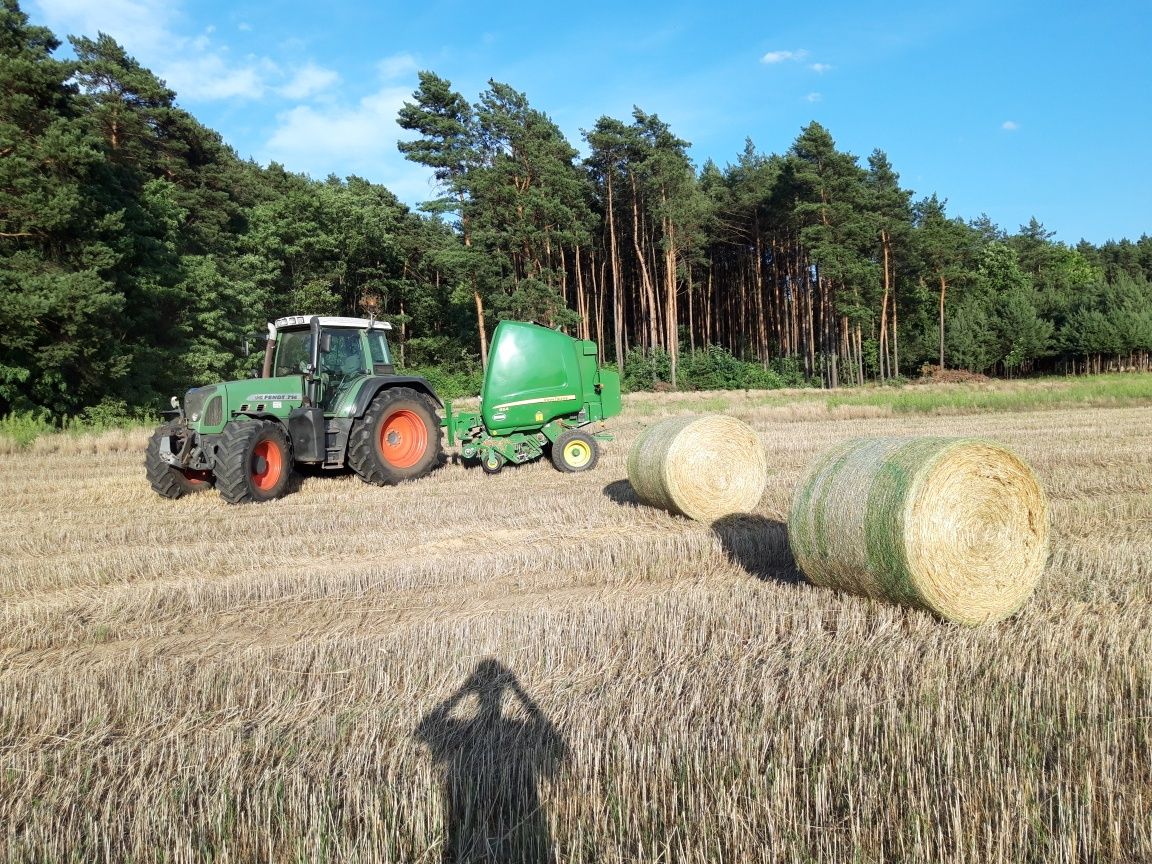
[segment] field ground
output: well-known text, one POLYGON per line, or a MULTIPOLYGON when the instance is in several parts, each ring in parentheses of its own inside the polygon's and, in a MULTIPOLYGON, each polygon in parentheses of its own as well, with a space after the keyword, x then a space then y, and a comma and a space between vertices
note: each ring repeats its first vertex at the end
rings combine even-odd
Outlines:
POLYGON ((1139 862, 1152 860, 1152 404, 1129 394, 1115 405, 964 414, 965 410, 1012 407, 946 403, 942 414, 862 401, 831 403, 732 393, 630 397, 596 471, 562 476, 545 461, 492 476, 451 463, 416 484, 370 488, 352 476, 306 477, 292 495, 270 504, 230 508, 214 492, 173 502, 152 495, 142 473, 143 432, 45 442, 0 457, 0 525, 0 859, 7 861, 450 861, 470 858, 508 861, 1139 862), (793 570, 782 520, 805 464, 828 443, 863 434, 981 435, 1009 445, 1033 465, 1053 500, 1051 562, 1034 599, 1014 620, 973 631, 941 623, 925 614, 813 588, 793 570), (665 415, 725 409, 756 427, 769 451, 770 483, 757 513, 706 526, 636 505, 625 480, 625 454, 640 429, 665 415))

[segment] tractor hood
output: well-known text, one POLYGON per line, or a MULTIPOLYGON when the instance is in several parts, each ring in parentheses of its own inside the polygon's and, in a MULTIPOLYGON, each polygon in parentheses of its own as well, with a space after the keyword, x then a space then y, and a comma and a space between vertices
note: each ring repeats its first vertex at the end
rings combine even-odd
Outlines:
POLYGON ((267 415, 285 418, 289 412, 303 403, 305 393, 303 375, 294 375, 272 378, 244 379, 190 389, 185 396, 184 410, 188 423, 202 433, 214 433, 222 431, 224 425, 234 414, 247 414, 252 416, 267 415))

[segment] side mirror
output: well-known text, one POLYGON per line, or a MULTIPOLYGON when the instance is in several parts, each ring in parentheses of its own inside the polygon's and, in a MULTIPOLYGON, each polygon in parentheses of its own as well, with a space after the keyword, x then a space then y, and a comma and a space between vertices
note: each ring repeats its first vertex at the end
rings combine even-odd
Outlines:
POLYGON ((322 354, 328 354, 331 350, 331 333, 327 332, 321 333, 319 345, 321 355, 322 354))

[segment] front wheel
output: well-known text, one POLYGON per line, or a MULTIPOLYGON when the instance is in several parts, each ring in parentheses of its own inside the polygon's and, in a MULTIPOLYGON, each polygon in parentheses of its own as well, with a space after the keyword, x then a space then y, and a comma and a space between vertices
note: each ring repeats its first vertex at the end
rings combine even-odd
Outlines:
POLYGON ((207 472, 183 470, 164 461, 161 457, 161 443, 165 438, 174 437, 177 443, 182 444, 184 432, 177 423, 165 423, 158 427, 152 435, 147 446, 145 459, 146 475, 153 490, 162 497, 176 499, 188 494, 204 491, 212 487, 211 474, 207 472))
POLYGON ((441 449, 441 428, 434 409, 425 396, 408 387, 394 387, 381 391, 375 396, 364 414, 350 431, 347 464, 364 482, 376 485, 394 485, 400 482, 420 478, 430 473, 437 463, 441 449))
POLYGON ((559 436, 552 447, 551 459, 555 467, 562 472, 571 473, 589 470, 596 465, 599 455, 599 448, 595 439, 587 433, 577 429, 567 431, 559 436))
POLYGON ((480 464, 485 474, 494 475, 500 473, 504 465, 504 460, 500 454, 495 450, 490 450, 487 456, 481 458, 480 464))
POLYGON ((217 487, 225 501, 234 504, 265 501, 281 497, 285 494, 292 470, 292 457, 290 444, 286 432, 278 422, 270 420, 230 421, 224 428, 217 450, 216 469, 217 487))

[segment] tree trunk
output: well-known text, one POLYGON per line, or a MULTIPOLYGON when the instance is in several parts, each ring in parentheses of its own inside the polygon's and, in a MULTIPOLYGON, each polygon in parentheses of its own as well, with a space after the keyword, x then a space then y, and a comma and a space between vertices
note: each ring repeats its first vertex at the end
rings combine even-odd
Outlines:
POLYGON ((679 351, 678 334, 678 317, 676 263, 677 257, 675 228, 670 219, 664 219, 664 225, 666 246, 665 253, 665 328, 668 354, 670 359, 671 386, 676 387, 678 378, 678 355, 679 351))
POLYGON ((609 254, 613 292, 613 310, 614 316, 613 325, 614 345, 617 367, 620 374, 624 373, 624 323, 625 314, 623 296, 620 281, 621 277, 614 216, 613 174, 610 168, 606 174, 606 210, 609 238, 609 254))
POLYGON ((638 197, 635 176, 630 174, 632 189, 633 243, 637 261, 641 271, 641 277, 643 292, 643 299, 647 301, 647 311, 649 348, 657 347, 659 340, 658 320, 656 298, 645 254, 641 246, 640 238, 641 234, 639 215, 638 197))
MULTIPOLYGON (((488 344, 485 330, 483 301, 477 285, 475 274, 473 271, 470 275, 470 281, 474 297, 480 346, 482 369, 486 369, 487 365, 488 344)), ((472 245, 472 241, 469 218, 462 214, 462 224, 465 248, 470 249, 472 245)))
POLYGON ((888 317, 887 313, 890 288, 889 261, 889 250, 890 244, 888 235, 886 231, 881 231, 881 239, 883 258, 883 290, 879 339, 878 366, 879 378, 882 383, 885 379, 886 373, 891 371, 887 367, 888 335, 887 323, 888 317))
POLYGON ((946 293, 948 285, 944 276, 940 274, 939 281, 940 288, 939 299, 939 368, 943 371, 945 360, 945 347, 944 343, 945 333, 945 303, 946 293))

